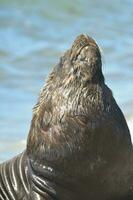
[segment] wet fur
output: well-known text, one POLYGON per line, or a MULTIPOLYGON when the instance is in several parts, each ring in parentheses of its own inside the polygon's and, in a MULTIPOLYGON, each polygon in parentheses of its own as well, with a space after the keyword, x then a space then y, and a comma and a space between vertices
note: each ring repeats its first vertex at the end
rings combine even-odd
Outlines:
MULTIPOLYGON (((101 56, 99 48, 93 39, 80 35, 74 42, 71 49, 67 51, 61 59, 58 65, 54 68, 40 94, 38 102, 34 108, 33 116, 27 146, 29 154, 36 156, 42 160, 60 160, 75 154, 81 151, 86 151, 88 147, 93 145, 91 139, 97 132, 97 139, 100 138, 107 143, 108 137, 112 137, 114 144, 118 141, 120 146, 117 147, 120 148, 122 141, 127 147, 127 144, 131 145, 130 135, 124 118, 112 95, 111 90, 105 85, 102 71, 101 56), (105 135, 101 133, 100 129, 105 129, 105 125, 108 131, 108 126, 114 129, 110 134, 110 132, 105 135), (86 59, 86 51, 88 54, 89 62, 86 59), (80 56, 83 54, 85 55, 84 59, 80 56), (85 146, 85 141, 87 141, 87 145, 85 146), (116 114, 118 117, 116 120, 116 114), (87 46, 89 46, 87 50, 87 46)), ((94 144, 94 149, 96 148, 94 144)))
POLYGON ((59 62, 54 68, 41 91, 38 101, 33 110, 33 116, 27 142, 27 147, 25 152, 9 162, 0 165, 0 199, 4 200, 7 195, 10 200, 14 194, 14 199, 17 200, 20 198, 38 200, 36 199, 55 200, 78 200, 85 199, 96 200, 100 199, 105 200, 126 200, 133 199, 133 156, 130 134, 124 117, 113 96, 111 91, 105 83, 102 71, 102 65, 101 54, 98 46, 93 39, 86 35, 79 35, 76 39, 70 49, 64 53, 59 62), (14 182, 18 188, 15 191, 14 182), (11 173, 9 169, 13 169, 11 173))

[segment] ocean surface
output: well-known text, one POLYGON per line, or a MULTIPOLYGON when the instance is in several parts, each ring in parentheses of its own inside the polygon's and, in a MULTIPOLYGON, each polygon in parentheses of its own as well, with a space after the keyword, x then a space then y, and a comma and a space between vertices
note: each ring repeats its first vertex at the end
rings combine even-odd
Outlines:
POLYGON ((133 0, 114 0, 110 1, 104 0, 77 0, 73 1, 59 0, 0 0, 0 162, 10 158, 23 150, 26 145, 26 141, 32 116, 32 109, 36 102, 39 94, 40 89, 43 85, 48 74, 54 65, 58 62, 59 58, 66 49, 70 47, 75 37, 81 33, 86 33, 94 38, 100 46, 102 50, 103 60, 103 70, 107 84, 112 89, 114 96, 122 110, 126 118, 133 138, 133 0))

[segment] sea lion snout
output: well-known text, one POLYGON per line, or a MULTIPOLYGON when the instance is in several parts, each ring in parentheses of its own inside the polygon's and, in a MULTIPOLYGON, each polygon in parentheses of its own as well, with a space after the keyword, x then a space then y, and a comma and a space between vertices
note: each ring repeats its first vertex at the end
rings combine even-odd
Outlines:
POLYGON ((77 49, 77 50, 86 46, 94 46, 98 47, 98 46, 95 41, 94 39, 93 39, 89 36, 85 34, 80 34, 82 35, 77 36, 72 45, 72 49, 75 49, 73 48, 77 49))
POLYGON ((93 39, 87 35, 83 34, 77 36, 70 49, 64 53, 64 54, 61 58, 58 65, 56 65, 55 70, 57 73, 58 80, 56 77, 56 79, 60 85, 65 84, 65 86, 70 84, 72 87, 73 83, 75 88, 76 82, 83 83, 83 84, 87 82, 92 83, 102 83, 104 82, 104 78, 102 72, 102 65, 100 49, 94 39, 93 39))
POLYGON ((101 59, 101 55, 100 50, 94 39, 93 39, 87 35, 83 34, 82 34, 78 36, 73 43, 71 48, 70 51, 71 57, 70 55, 71 64, 73 71, 78 74, 76 75, 81 78, 79 79, 82 81, 95 81, 96 78, 101 80, 102 73, 101 70, 102 64, 101 59))
POLYGON ((76 58, 81 52, 84 47, 87 51, 88 48, 88 52, 92 52, 92 46, 94 50, 95 48, 95 51, 99 51, 100 54, 100 52, 98 46, 95 41, 95 40, 90 37, 89 36, 85 34, 80 34, 82 35, 77 36, 72 45, 71 50, 71 59, 74 59, 72 60, 76 59, 76 58))

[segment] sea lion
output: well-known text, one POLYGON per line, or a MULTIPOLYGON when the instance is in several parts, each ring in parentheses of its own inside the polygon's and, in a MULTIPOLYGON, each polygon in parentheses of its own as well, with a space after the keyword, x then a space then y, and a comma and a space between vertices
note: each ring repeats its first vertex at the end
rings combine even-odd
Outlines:
POLYGON ((88 200, 124 200, 133 199, 133 150, 129 130, 124 117, 113 96, 111 90, 106 86, 102 70, 102 63, 100 49, 94 40, 89 36, 82 34, 77 37, 71 47, 61 58, 59 62, 54 68, 40 94, 38 101, 33 111, 33 116, 27 142, 27 147, 24 152, 11 160, 0 165, 0 200, 16 200, 20 199, 27 200, 31 199, 34 200, 79 200, 83 199, 88 200))

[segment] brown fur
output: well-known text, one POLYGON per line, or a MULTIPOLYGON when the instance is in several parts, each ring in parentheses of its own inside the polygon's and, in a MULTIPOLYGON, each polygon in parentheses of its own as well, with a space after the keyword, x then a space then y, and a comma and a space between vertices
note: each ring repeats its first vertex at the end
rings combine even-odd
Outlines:
POLYGON ((63 173, 61 176, 63 181, 66 181, 64 177, 71 175, 74 180, 80 180, 80 188, 82 188, 84 194, 93 198, 95 191, 97 191, 97 195, 108 197, 108 195, 117 193, 121 195, 126 192, 129 188, 127 188, 121 179, 122 174, 125 174, 124 183, 130 182, 126 176, 130 172, 126 169, 120 167, 130 159, 130 154, 132 151, 132 147, 130 135, 125 119, 120 109, 113 98, 111 90, 106 86, 102 72, 102 67, 101 54, 98 46, 93 39, 85 35, 81 35, 77 37, 72 46, 61 58, 58 65, 54 68, 40 94, 38 102, 34 108, 32 121, 27 144, 27 153, 31 159, 39 163, 51 166, 56 170, 63 173), (119 185, 116 192, 117 182, 119 185), (101 187, 101 191, 99 191, 98 187, 101 187), (88 187, 92 188, 89 191, 88 187))

